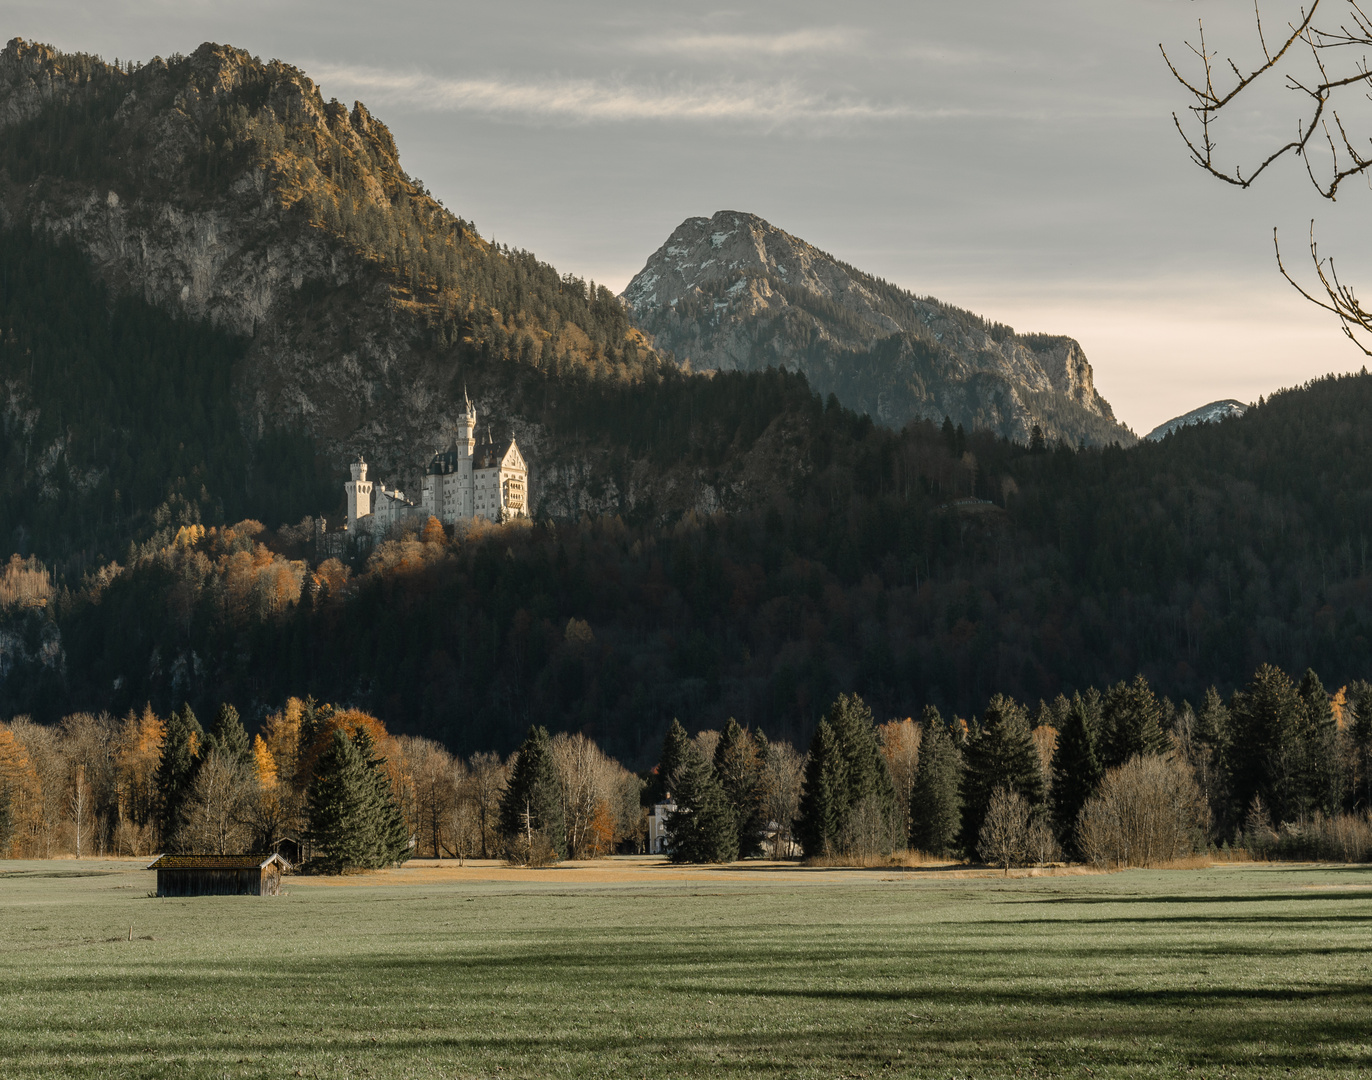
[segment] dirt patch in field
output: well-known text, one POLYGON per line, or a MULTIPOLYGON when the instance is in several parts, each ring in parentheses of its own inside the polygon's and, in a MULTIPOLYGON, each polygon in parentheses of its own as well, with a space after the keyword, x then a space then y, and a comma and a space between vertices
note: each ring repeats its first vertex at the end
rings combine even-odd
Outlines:
MULTIPOLYGON (((505 883, 550 885, 737 884, 833 884, 882 883, 1006 877, 1001 870, 968 867, 961 863, 926 864, 914 869, 898 866, 847 868, 803 866, 793 862, 752 861, 716 866, 678 866, 658 857, 630 856, 591 861, 569 861, 543 868, 512 867, 499 860, 413 860, 397 869, 329 877, 292 877, 292 887, 309 885, 330 886, 395 886, 399 885, 505 883)), ((1011 871, 1010 877, 1073 876, 1094 872, 1081 867, 1051 867, 1011 871)))

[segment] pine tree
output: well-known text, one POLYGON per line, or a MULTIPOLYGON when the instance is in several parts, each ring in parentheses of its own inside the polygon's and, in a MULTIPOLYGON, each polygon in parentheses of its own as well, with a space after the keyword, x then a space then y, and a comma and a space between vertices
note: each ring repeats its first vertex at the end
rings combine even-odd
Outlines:
POLYGON ((177 833, 181 822, 183 805, 193 782, 196 763, 204 731, 187 703, 182 708, 172 713, 166 723, 160 761, 155 776, 158 818, 164 850, 173 851, 178 847, 177 833))
POLYGON ((935 855, 946 856, 956 847, 961 821, 961 793, 962 755, 936 709, 927 706, 924 715, 919 768, 911 791, 911 825, 909 843, 912 848, 935 855))
POLYGON ((804 781, 797 818, 793 825, 793 834, 807 856, 829 855, 837 851, 846 806, 847 788, 846 765, 832 726, 827 719, 822 719, 817 729, 806 760, 804 781))
POLYGON ((251 744, 237 711, 232 705, 225 703, 220 708, 206 735, 205 750, 214 747, 236 762, 248 762, 251 758, 251 744))
POLYGON ((359 728, 351 738, 366 768, 366 784, 364 790, 366 830, 366 854, 369 868, 377 868, 402 861, 410 849, 410 835, 388 774, 385 768, 386 759, 378 754, 370 733, 364 728, 359 728))
POLYGON ((1364 811, 1372 807, 1372 683, 1361 680, 1348 685, 1348 700, 1352 715, 1351 721, 1355 764, 1357 779, 1357 788, 1354 794, 1354 806, 1364 811))
POLYGON ((902 830, 898 827, 895 792, 877 737, 870 710, 858 695, 840 695, 819 726, 812 744, 795 832, 807 856, 848 852, 859 840, 863 845, 874 838, 878 847, 888 851, 902 830), (868 835, 874 828, 882 834, 876 838, 868 835))
POLYGON ((520 748, 500 808, 500 833, 512 844, 523 835, 527 840, 539 834, 559 856, 566 857, 566 839, 557 779, 549 734, 543 726, 532 726, 520 748))
POLYGON ((671 861, 681 863, 728 863, 738 857, 739 847, 735 817, 725 790, 702 752, 692 743, 685 750, 684 759, 676 770, 676 809, 667 815, 667 851, 671 861))
POLYGON ((676 773, 685 761, 692 741, 678 720, 674 718, 665 734, 658 768, 650 794, 651 802, 662 802, 674 793, 673 783, 676 773))
POLYGON ((375 869, 403 860, 409 848, 409 837, 385 767, 385 759, 377 755, 369 732, 360 728, 351 738, 341 729, 335 729, 329 745, 320 758, 307 794, 309 822, 307 837, 315 848, 315 864, 325 872, 336 873, 358 869, 375 869))
POLYGON ((1264 664, 1256 672, 1248 684, 1233 695, 1230 706, 1232 736, 1227 764, 1232 786, 1232 799, 1241 814, 1245 812, 1256 796, 1266 806, 1275 824, 1295 820, 1302 803, 1301 732, 1305 725, 1304 706, 1295 686, 1284 672, 1272 665, 1264 664))
POLYGON ((1129 684, 1121 682, 1107 691, 1102 704, 1103 731, 1098 742, 1098 752, 1104 769, 1115 768, 1137 755, 1161 753, 1167 749, 1168 739, 1163 722, 1164 711, 1144 676, 1140 674, 1129 684))
POLYGON ((1045 787, 1041 759, 1033 742, 1028 720, 1021 706, 1007 696, 997 695, 990 700, 976 732, 970 740, 964 754, 962 847, 969 852, 976 849, 981 826, 995 789, 1002 787, 1020 794, 1034 813, 1040 812, 1045 800, 1045 787))
POLYGON ((1329 697, 1318 675, 1308 668, 1297 690, 1302 704, 1302 719, 1300 735, 1301 799, 1303 812, 1319 809, 1329 816, 1340 808, 1342 794, 1339 790, 1339 771, 1335 757, 1336 749, 1337 727, 1329 697))
POLYGON ((314 848, 313 863, 326 873, 340 873, 346 870, 366 867, 370 860, 370 837, 369 804, 373 793, 367 763, 355 742, 342 730, 334 730, 331 742, 318 761, 307 795, 309 826, 306 836, 314 848))
POLYGON ((1208 688, 1195 715, 1195 766, 1196 778, 1219 832, 1227 836, 1231 824, 1237 821, 1231 798, 1225 764, 1229 757, 1231 718, 1227 707, 1214 686, 1208 688))
POLYGON ((1052 764, 1051 808, 1053 823, 1060 843, 1069 854, 1076 855, 1075 828, 1082 806, 1094 794, 1103 774, 1095 749, 1095 742, 1085 702, 1078 693, 1073 699, 1058 738, 1052 764))
POLYGON ((714 754, 714 775, 722 789, 734 817, 737 836, 737 857, 744 858, 762 855, 767 822, 763 811, 762 764, 763 759, 759 751, 759 738, 764 753, 766 744, 760 733, 754 739, 735 719, 729 718, 714 754))

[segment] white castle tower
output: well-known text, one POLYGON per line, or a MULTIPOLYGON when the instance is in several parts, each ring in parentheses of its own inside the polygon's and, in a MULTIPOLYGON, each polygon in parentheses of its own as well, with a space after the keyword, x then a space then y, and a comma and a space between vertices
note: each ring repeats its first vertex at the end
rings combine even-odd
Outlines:
POLYGON ((473 456, 475 447, 477 414, 464 386, 465 413, 459 417, 457 425, 457 433, 455 443, 459 461, 463 460, 470 461, 473 456))
POLYGON ((373 486, 367 479, 367 464, 360 453, 358 460, 350 465, 351 480, 345 483, 348 515, 348 527, 351 532, 356 530, 358 519, 372 514, 371 501, 373 486))
POLYGON ((529 516, 528 466, 512 436, 497 443, 488 425, 485 441, 477 441, 477 412, 464 388, 464 408, 457 418, 455 437, 447 450, 434 452, 422 478, 419 505, 406 499, 403 492, 380 484, 375 493, 367 477, 367 466, 361 455, 351 466, 352 479, 345 483, 349 532, 356 536, 358 530, 379 538, 397 521, 417 517, 422 521, 433 515, 446 525, 477 518, 498 522, 529 516))

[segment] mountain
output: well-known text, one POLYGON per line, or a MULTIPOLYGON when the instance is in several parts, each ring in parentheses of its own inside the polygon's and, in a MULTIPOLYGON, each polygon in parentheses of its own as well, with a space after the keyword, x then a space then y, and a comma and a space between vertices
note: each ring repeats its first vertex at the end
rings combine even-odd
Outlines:
POLYGON ((1115 419, 1110 406, 1094 388, 1092 370, 1079 344, 1070 337, 1015 333, 1012 329, 928 297, 917 296, 861 272, 751 214, 723 210, 712 217, 687 218, 649 259, 622 294, 639 326, 695 369, 754 371, 773 365, 803 372, 817 391, 896 429, 913 419, 951 419, 969 429, 982 427, 1027 444, 1036 423, 1050 440, 1061 438, 1073 445, 1133 444, 1135 436, 1115 419))
POLYGON ((1232 417, 1242 416, 1248 409, 1248 405, 1233 399, 1227 399, 1211 403, 1169 420, 1150 431, 1144 438, 1150 441, 1159 441, 1177 429, 1192 425, 1217 422, 1232 417))
POLYGON ((485 425, 517 436, 533 465, 531 503, 540 514, 662 516, 748 505, 804 478, 808 393, 797 384, 759 383, 732 391, 735 404, 686 436, 699 394, 717 393, 663 361, 609 290, 556 270, 529 253, 491 244, 403 169, 393 135, 363 104, 327 100, 306 73, 279 61, 264 62, 230 46, 206 43, 190 55, 119 65, 14 39, 0 53, 0 374, 5 419, 0 428, 0 540, 79 570, 123 554, 125 544, 183 524, 257 517, 270 527, 322 511, 339 515, 345 463, 363 451, 378 478, 408 489, 435 448, 446 444, 468 390, 485 425))

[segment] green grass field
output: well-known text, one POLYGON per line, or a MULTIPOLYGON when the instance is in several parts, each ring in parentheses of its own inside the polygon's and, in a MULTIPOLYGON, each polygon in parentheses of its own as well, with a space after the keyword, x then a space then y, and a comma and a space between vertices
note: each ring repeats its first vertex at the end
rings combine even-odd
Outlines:
POLYGON ((1052 878, 958 880, 908 872, 708 871, 683 879, 634 871, 593 883, 553 870, 489 881, 418 870, 342 885, 287 878, 289 894, 276 898, 151 899, 152 876, 127 863, 0 863, 0 1077, 519 1077, 868 1076, 1361 1075, 1372 1066, 1372 868, 1248 867, 1052 878))

